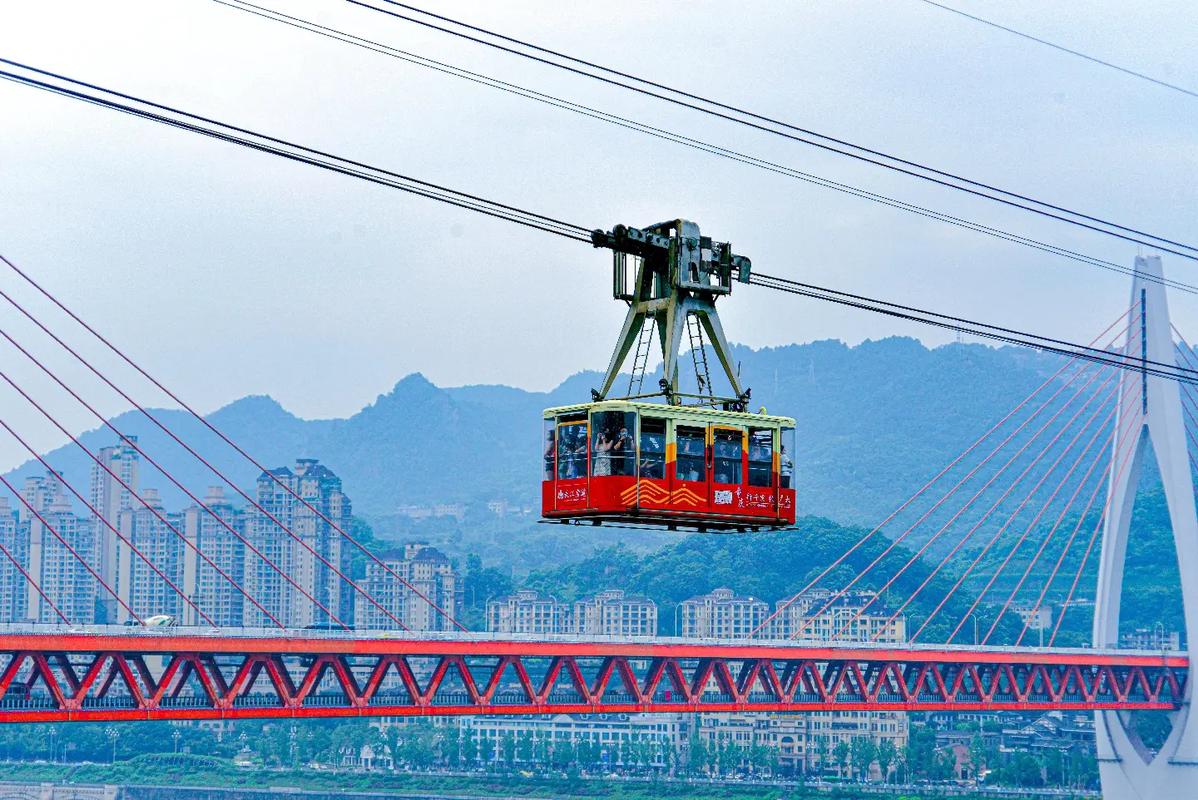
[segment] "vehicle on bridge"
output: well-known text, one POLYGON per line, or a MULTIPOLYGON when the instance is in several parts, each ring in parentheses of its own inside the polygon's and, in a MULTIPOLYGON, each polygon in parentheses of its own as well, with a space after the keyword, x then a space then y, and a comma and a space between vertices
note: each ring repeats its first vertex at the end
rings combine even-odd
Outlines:
POLYGON ((747 283, 751 268, 749 259, 733 254, 731 246, 700 235, 697 224, 676 219, 641 230, 617 225, 611 232, 593 231, 592 243, 613 250, 613 297, 628 304, 628 313, 601 388, 592 392, 591 402, 548 409, 544 412, 542 515, 545 521, 595 525, 615 523, 722 532, 776 529, 795 524, 794 452, 795 423, 792 418, 747 412, 751 391, 743 387, 714 306, 718 297, 731 294, 733 277, 747 283), (681 390, 679 356, 685 333, 694 370, 694 392, 681 390), (643 391, 650 355, 659 346, 664 361, 657 391, 643 391), (717 396, 708 365, 709 349, 721 365, 732 394, 717 396), (633 357, 626 397, 612 397, 612 390, 630 353, 633 357))

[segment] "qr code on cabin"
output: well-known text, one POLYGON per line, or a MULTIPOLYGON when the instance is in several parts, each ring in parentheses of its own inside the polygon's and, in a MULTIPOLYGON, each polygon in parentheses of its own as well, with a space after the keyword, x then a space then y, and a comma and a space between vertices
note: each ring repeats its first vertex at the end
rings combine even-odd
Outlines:
POLYGON ((730 504, 732 503, 733 494, 731 490, 722 490, 714 492, 714 502, 719 505, 730 504))

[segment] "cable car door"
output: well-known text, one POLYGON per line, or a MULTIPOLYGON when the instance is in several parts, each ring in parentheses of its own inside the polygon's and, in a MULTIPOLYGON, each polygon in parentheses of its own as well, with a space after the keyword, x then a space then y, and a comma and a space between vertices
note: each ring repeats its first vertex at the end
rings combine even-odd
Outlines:
POLYGON ((588 468, 590 452, 589 443, 589 424, 584 418, 579 420, 565 420, 558 423, 557 430, 557 471, 554 496, 554 508, 558 511, 567 511, 584 509, 589 506, 589 487, 588 468))
POLYGON ((669 497, 670 509, 682 511, 699 511, 708 508, 710 499, 709 470, 707 455, 707 427, 678 424, 675 428, 673 475, 673 487, 669 497))
POLYGON ((711 478, 709 502, 711 510, 716 513, 739 514, 743 508, 743 492, 745 468, 746 433, 742 428, 720 425, 709 425, 711 464, 711 478))

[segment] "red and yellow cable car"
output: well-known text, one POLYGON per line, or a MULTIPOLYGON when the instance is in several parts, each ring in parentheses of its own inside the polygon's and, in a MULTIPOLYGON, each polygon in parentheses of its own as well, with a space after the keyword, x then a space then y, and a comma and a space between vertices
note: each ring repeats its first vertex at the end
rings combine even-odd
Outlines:
POLYGON ((609 401, 548 409, 544 413, 544 470, 542 488, 543 515, 547 520, 600 523, 611 522, 658 525, 718 531, 755 530, 791 526, 795 521, 795 493, 793 484, 794 420, 786 417, 624 400, 609 401))
POLYGON ((678 219, 639 229, 622 226, 592 232, 593 244, 613 250, 613 297, 629 305, 625 322, 600 388, 592 391, 591 403, 547 409, 544 413, 542 508, 545 521, 588 524, 625 523, 719 531, 759 530, 793 525, 796 519, 794 478, 794 419, 746 412, 751 392, 743 386, 715 308, 716 299, 731 294, 733 277, 748 283, 751 261, 733 253, 730 244, 701 236, 696 224, 678 219), (685 335, 695 372, 694 392, 681 389, 679 355, 685 335), (659 391, 642 392, 651 352, 659 346, 662 357, 659 391), (731 394, 716 396, 706 354, 711 351, 721 367, 731 394), (628 377, 628 396, 614 399, 610 394, 617 379, 628 377), (631 353, 633 366, 629 377, 620 371, 631 353))

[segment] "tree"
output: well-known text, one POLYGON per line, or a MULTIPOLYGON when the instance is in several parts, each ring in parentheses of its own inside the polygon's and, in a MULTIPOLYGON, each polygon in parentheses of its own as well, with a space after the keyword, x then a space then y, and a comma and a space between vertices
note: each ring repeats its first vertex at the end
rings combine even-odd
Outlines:
POLYGON ((852 738, 850 748, 853 773, 858 779, 868 779, 870 767, 875 759, 877 750, 872 740, 867 737, 861 736, 852 738))
POLYGON ((878 744, 875 756, 878 763, 881 775, 883 781, 888 781, 890 776, 890 771, 895 762, 898 755, 897 748, 892 739, 881 739, 878 744))
POLYGON ((501 756, 503 761, 506 766, 511 767, 514 762, 514 758, 516 750, 516 742, 514 736, 510 733, 504 733, 501 738, 500 745, 501 756))
POLYGON ((533 761, 534 747, 534 743, 532 735, 529 731, 521 731, 516 741, 515 754, 516 758, 527 765, 533 761))
POLYGON ((476 766, 479 758, 479 744, 477 738, 469 731, 467 731, 462 742, 462 752, 467 765, 471 767, 476 766))
POLYGON ((832 752, 835 763, 837 764, 838 774, 842 776, 846 775, 851 752, 850 747, 845 741, 841 740, 834 747, 832 752))

